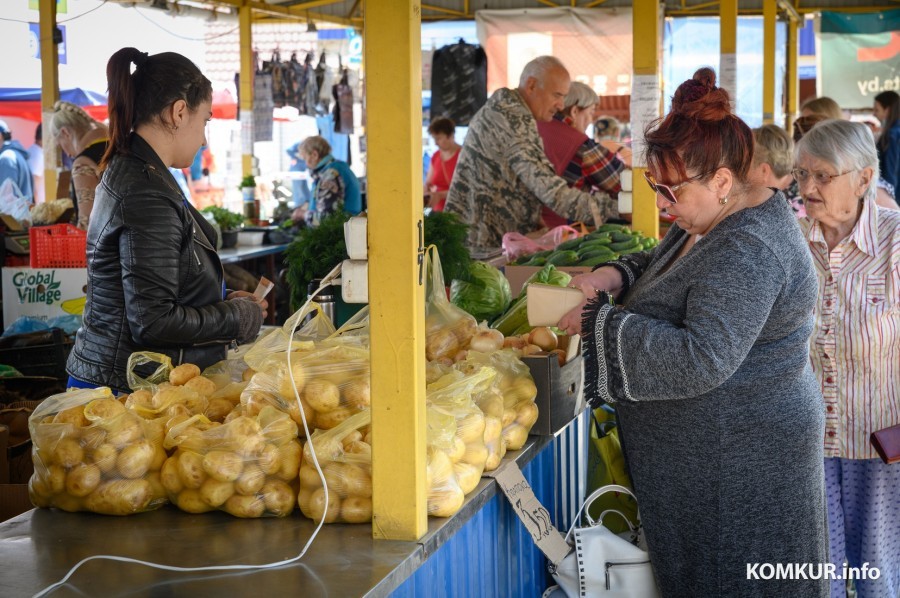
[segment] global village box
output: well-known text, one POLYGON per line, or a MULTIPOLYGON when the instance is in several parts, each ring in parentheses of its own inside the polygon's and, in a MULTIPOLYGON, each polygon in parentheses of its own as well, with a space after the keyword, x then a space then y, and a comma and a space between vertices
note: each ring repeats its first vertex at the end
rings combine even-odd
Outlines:
POLYGON ((29 316, 45 321, 58 316, 82 314, 86 298, 87 282, 87 268, 42 269, 20 268, 2 268, 3 319, 6 328, 21 316, 29 316))

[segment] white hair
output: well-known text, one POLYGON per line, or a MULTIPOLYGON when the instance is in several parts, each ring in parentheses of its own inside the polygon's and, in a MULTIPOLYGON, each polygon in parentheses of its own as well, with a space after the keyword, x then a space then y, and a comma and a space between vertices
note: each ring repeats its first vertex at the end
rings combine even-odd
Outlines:
POLYGON ((879 163, 874 138, 870 128, 862 123, 839 119, 830 119, 818 123, 800 139, 795 147, 795 162, 804 155, 816 158, 833 165, 838 172, 870 168, 874 171, 869 186, 864 195, 865 199, 874 201, 877 190, 876 183, 879 177, 879 163))
POLYGON ((569 90, 564 100, 564 108, 567 109, 573 106, 577 106, 583 109, 589 108, 595 106, 600 100, 598 94, 586 84, 578 81, 572 81, 569 90))
POLYGON ((548 72, 558 68, 567 72, 567 70, 561 61, 553 56, 546 55, 537 57, 526 64, 521 74, 519 84, 519 89, 524 89, 529 78, 535 78, 539 87, 543 87, 545 78, 548 72))

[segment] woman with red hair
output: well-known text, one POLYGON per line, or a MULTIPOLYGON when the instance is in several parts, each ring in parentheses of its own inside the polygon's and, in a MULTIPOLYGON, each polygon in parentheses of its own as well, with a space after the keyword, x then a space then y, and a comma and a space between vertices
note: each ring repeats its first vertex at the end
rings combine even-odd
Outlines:
POLYGON ((560 321, 560 329, 584 335, 585 395, 593 405, 615 403, 626 457, 640 509, 651 559, 662 596, 827 596, 829 583, 820 575, 815 579, 760 579, 753 566, 781 563, 827 564, 822 436, 824 431, 823 399, 810 366, 808 344, 817 292, 815 272, 793 214, 782 193, 748 182, 754 144, 751 129, 731 111, 728 93, 715 86, 715 73, 703 68, 676 90, 669 115, 646 131, 647 182, 657 195, 657 206, 675 217, 675 225, 655 250, 621 257, 571 281, 590 298, 560 321))

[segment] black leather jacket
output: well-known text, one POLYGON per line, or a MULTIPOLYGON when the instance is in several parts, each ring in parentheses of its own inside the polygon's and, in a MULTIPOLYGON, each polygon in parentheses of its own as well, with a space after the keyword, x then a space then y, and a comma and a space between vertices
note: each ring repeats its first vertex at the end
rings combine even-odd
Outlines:
POLYGON ((152 351, 167 354, 175 364, 194 363, 202 369, 224 358, 228 344, 238 337, 239 315, 234 305, 224 300, 224 272, 214 247, 215 231, 184 198, 175 180, 154 151, 138 134, 131 134, 130 154, 114 156, 104 174, 98 187, 87 238, 88 280, 86 305, 83 320, 67 363, 67 372, 77 380, 127 393, 126 364, 133 351, 152 351))

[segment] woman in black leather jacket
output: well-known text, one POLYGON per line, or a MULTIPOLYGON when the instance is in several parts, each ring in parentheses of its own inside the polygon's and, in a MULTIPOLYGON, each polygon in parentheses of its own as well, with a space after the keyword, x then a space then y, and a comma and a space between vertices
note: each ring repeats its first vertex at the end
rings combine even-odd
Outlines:
POLYGON ((87 238, 88 286, 84 320, 67 363, 70 387, 110 386, 114 391, 129 392, 125 364, 133 351, 152 351, 167 354, 175 364, 194 363, 202 369, 225 358, 228 345, 253 341, 259 332, 267 304, 255 301, 249 293, 225 291, 223 270, 215 248, 215 231, 184 197, 167 167, 187 168, 205 139, 205 125, 211 117, 211 83, 190 60, 174 52, 150 56, 130 47, 114 53, 107 66, 110 142, 102 162, 103 175, 97 192, 87 238))

